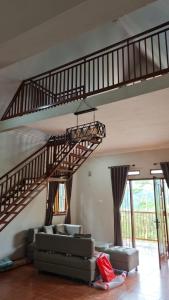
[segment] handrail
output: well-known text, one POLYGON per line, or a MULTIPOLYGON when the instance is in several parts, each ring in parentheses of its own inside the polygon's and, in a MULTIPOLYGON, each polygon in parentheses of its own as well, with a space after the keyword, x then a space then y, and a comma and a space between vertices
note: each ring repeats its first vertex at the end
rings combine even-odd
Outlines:
POLYGON ((152 32, 167 26, 169 25, 169 21, 166 22, 149 29, 132 36, 128 38, 127 38, 115 43, 103 48, 95 51, 87 55, 71 61, 71 62, 66 63, 50 70, 51 71, 46 71, 38 75, 36 75, 25 80, 22 82, 25 82, 29 80, 32 80, 40 76, 47 75, 45 74, 50 74, 55 71, 59 70, 59 69, 67 67, 73 64, 77 63, 90 57, 98 54, 101 52, 102 52, 106 51, 123 43, 128 42, 139 37, 150 33, 151 32, 152 32))
MULTIPOLYGON (((13 205, 17 205, 17 202, 23 194, 31 192, 32 188, 41 184, 45 178, 47 178, 49 174, 48 173, 49 169, 48 168, 50 162, 53 164, 57 158, 57 155, 60 150, 60 144, 57 143, 57 137, 55 137, 55 141, 51 142, 51 138, 42 146, 32 154, 30 155, 1 177, 0 178, 0 215, 2 215, 7 209, 13 205)), ((58 136, 59 141, 61 136, 58 136)), ((63 143, 64 146, 64 140, 63 143)))
POLYGON ((8 173, 11 173, 16 169, 18 168, 23 164, 32 158, 39 152, 44 148, 47 146, 48 142, 46 143, 36 151, 29 156, 25 159, 19 163, 11 169, 1 177, 0 176, 0 180, 1 180, 7 176, 10 174, 8 173))
POLYGON ((137 82, 141 80, 154 77, 169 72, 169 21, 152 28, 144 31, 140 33, 84 56, 50 70, 29 78, 22 82, 13 99, 9 105, 2 118, 3 120, 46 109, 72 101, 83 99, 92 95, 114 89, 128 84, 137 82))
POLYGON ((26 162, 32 158, 41 151, 41 150, 46 148, 49 144, 50 143, 67 137, 66 136, 65 134, 61 134, 63 135, 51 136, 46 143, 37 150, 23 160, 7 172, 1 177, 0 178, 1 181, 4 177, 8 176, 8 174, 13 172, 16 168, 17 169, 26 162), (56 138, 53 140, 51 139, 56 138))

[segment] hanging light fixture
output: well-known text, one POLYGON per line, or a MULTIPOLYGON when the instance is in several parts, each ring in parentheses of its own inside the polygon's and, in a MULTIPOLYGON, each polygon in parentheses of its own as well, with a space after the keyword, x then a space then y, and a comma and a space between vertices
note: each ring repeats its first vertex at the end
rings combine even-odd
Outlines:
POLYGON ((95 111, 98 109, 91 107, 87 102, 86 104, 85 99, 80 103, 80 104, 78 108, 74 114, 75 115, 77 116, 77 125, 66 130, 67 134, 71 140, 72 141, 76 141, 80 140, 85 141, 91 141, 92 143, 96 143, 106 136, 106 134, 105 125, 98 121, 95 121, 95 111), (78 116, 82 114, 88 113, 92 112, 93 112, 93 121, 89 123, 79 125, 79 121, 78 116), (87 109, 79 111, 82 102, 87 106, 87 109))

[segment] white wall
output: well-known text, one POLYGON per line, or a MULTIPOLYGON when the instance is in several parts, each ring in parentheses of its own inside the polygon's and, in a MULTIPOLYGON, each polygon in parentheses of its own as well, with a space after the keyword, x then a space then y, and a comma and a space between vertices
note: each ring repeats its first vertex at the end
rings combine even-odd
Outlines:
POLYGON ((139 169, 141 173, 140 178, 151 178, 150 173, 150 169, 159 167, 159 165, 155 166, 152 164, 169 160, 169 149, 148 151, 105 156, 103 157, 93 157, 81 167, 77 174, 77 185, 76 206, 75 204, 77 214, 76 217, 76 223, 82 224, 85 232, 87 233, 91 233, 96 240, 111 242, 113 241, 113 204, 112 195, 109 166, 122 165, 124 164, 135 165, 132 169, 139 169))
POLYGON ((16 259, 24 256, 26 230, 30 228, 32 228, 40 226, 44 224, 46 208, 46 189, 43 189, 33 201, 10 223, 4 229, 0 234, 0 259, 5 257, 9 255, 13 255, 11 256, 16 259))

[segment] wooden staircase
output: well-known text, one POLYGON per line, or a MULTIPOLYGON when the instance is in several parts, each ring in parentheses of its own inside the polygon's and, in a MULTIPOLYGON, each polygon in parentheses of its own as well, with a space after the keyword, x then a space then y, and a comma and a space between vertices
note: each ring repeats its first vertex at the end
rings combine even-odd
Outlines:
POLYGON ((99 122, 91 123, 68 129, 64 135, 51 137, 46 144, 3 176, 0 179, 0 232, 25 208, 46 185, 46 181, 51 177, 69 179, 79 168, 99 145, 105 136, 105 125, 99 122), (89 138, 89 127, 92 134, 89 138), (93 128, 96 128, 97 132, 93 133, 93 128), (79 130, 81 130, 81 136, 79 136, 79 130), (76 134, 76 130, 78 130, 78 137, 76 134))

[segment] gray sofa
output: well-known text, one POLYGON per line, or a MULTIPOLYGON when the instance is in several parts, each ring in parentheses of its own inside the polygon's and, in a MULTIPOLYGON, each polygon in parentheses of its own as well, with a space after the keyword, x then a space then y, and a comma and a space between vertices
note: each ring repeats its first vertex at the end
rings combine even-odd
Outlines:
POLYGON ((35 240, 35 237, 37 233, 41 232, 51 234, 61 234, 68 235, 81 234, 82 232, 82 227, 81 225, 69 224, 56 224, 58 225, 42 226, 38 227, 29 229, 26 235, 26 256, 30 262, 34 260, 35 240))
POLYGON ((51 234, 37 233, 35 243, 35 256, 34 263, 38 270, 45 271, 78 279, 88 282, 92 282, 95 278, 96 274, 96 258, 94 255, 94 240, 91 238, 86 238, 82 235, 77 237, 58 234, 51 234))

